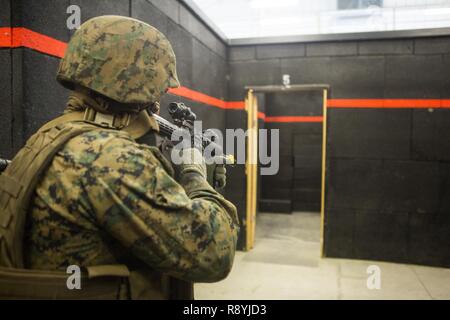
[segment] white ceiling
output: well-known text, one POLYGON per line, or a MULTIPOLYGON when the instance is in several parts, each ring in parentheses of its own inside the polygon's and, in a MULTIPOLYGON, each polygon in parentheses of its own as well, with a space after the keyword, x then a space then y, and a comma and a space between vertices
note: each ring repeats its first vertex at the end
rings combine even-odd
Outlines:
POLYGON ((341 6, 352 4, 361 7, 354 9, 338 9, 338 0, 195 0, 191 0, 228 39, 253 38, 275 36, 308 35, 363 32, 405 30, 435 28, 450 27, 450 0, 341 0, 341 6))

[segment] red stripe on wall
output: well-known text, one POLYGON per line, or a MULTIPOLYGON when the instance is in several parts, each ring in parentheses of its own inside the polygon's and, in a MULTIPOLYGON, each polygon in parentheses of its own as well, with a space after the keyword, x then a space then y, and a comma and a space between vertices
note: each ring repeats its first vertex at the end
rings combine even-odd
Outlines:
POLYGON ((25 47, 30 48, 37 51, 58 57, 63 57, 66 49, 67 45, 66 43, 33 31, 25 28, 18 27, 16 28, 4 27, 0 29, 0 47, 12 47, 10 48, 25 47))
POLYGON ((242 110, 246 107, 243 101, 239 101, 227 102, 223 100, 215 98, 194 90, 190 89, 186 87, 175 88, 169 89, 169 93, 179 96, 198 102, 213 106, 223 109, 235 109, 242 110))
POLYGON ((292 123, 319 123, 323 122, 323 117, 321 116, 266 116, 265 118, 265 122, 292 123))
POLYGON ((328 99, 327 104, 328 108, 450 108, 450 100, 444 99, 328 99))

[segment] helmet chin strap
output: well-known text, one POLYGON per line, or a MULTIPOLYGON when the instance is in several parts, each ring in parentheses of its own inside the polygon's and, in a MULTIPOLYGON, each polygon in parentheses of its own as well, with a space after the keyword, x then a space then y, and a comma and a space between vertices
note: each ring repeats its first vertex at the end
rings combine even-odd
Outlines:
MULTIPOLYGON (((136 114, 149 107, 149 105, 141 104, 128 104, 120 103, 109 98, 99 94, 89 89, 82 86, 76 85, 69 98, 67 105, 68 109, 74 109, 73 105, 76 105, 76 110, 81 111, 86 108, 90 108, 102 113, 107 114, 120 114, 125 113, 136 114)), ((155 104, 151 104, 151 106, 155 104)))
MULTIPOLYGON (((106 113, 102 110, 108 110, 105 106, 92 97, 89 89, 78 87, 70 94, 64 114, 68 114, 74 112, 82 113, 79 119, 106 128, 127 131, 135 139, 136 139, 146 134, 149 130, 158 131, 158 126, 155 119, 145 110, 138 112, 130 112, 123 108, 121 112, 110 112, 106 113)), ((159 108, 159 103, 154 103, 149 107, 152 112, 158 108, 159 108)), ((105 103, 109 102, 105 98, 105 103)))

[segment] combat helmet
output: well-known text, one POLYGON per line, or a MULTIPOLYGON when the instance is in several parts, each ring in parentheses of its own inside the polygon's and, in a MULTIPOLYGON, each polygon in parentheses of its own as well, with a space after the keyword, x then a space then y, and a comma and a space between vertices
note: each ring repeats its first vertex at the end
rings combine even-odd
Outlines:
POLYGON ((179 83, 176 72, 176 58, 170 43, 164 35, 155 28, 143 22, 132 18, 120 16, 99 16, 86 21, 73 35, 66 50, 64 58, 61 60, 57 74, 57 80, 67 88, 72 89, 76 86, 81 86, 122 104, 137 104, 148 105, 159 101, 161 96, 170 88, 178 87, 179 83))

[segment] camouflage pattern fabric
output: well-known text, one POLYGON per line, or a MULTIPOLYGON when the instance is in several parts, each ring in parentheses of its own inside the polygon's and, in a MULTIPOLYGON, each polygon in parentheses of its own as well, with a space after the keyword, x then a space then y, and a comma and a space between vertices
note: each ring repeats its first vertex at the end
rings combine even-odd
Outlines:
POLYGON ((161 96, 169 88, 179 87, 179 83, 176 72, 176 58, 170 43, 164 35, 155 28, 141 21, 131 18, 119 16, 102 16, 93 18, 82 24, 79 30, 72 36, 58 70, 57 80, 70 89, 74 89, 75 84, 92 90, 118 102, 126 104, 147 104, 159 101, 161 96))
POLYGON ((156 147, 138 144, 125 132, 100 128, 74 138, 58 153, 38 186, 30 207, 25 243, 25 258, 27 268, 50 270, 65 270, 68 265, 74 264, 82 266, 123 263, 136 258, 152 269, 186 280, 198 282, 218 281, 226 276, 230 270, 233 262, 238 230, 238 221, 235 207, 212 188, 201 175, 194 173, 185 176, 179 183, 172 177, 173 169, 156 147))

